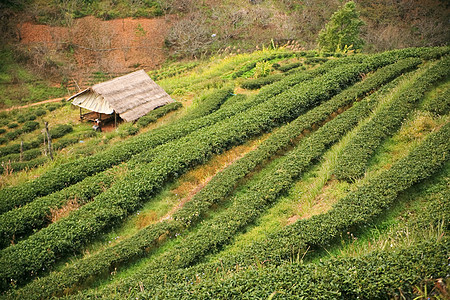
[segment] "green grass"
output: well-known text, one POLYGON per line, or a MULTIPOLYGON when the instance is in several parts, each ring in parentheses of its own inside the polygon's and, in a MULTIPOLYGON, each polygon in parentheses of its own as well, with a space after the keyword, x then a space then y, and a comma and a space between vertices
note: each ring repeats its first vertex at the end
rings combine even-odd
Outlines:
POLYGON ((11 50, 3 49, 0 52, 0 61, 2 61, 2 67, 0 67, 0 109, 9 107, 18 106, 54 98, 66 96, 67 92, 66 89, 61 86, 51 86, 50 82, 38 77, 15 61, 14 54, 11 50))

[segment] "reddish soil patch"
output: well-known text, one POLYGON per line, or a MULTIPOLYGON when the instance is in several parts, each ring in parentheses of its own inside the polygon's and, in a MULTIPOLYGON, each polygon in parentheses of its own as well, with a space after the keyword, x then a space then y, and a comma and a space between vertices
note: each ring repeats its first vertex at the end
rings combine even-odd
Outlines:
POLYGON ((129 18, 104 21, 91 16, 74 20, 72 27, 56 27, 45 25, 39 25, 28 22, 19 26, 21 41, 30 50, 39 51, 46 53, 65 50, 65 52, 70 53, 68 62, 75 63, 73 74, 84 87, 83 80, 88 74, 94 71, 100 71, 118 74, 126 73, 142 68, 148 70, 156 68, 165 60, 164 39, 170 26, 167 18, 142 19, 133 19, 129 18))

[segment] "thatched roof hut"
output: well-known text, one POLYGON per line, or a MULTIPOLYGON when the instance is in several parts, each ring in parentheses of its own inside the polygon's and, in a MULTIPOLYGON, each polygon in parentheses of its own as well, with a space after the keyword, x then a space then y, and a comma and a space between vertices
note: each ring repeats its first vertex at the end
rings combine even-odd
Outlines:
POLYGON ((144 70, 140 70, 102 83, 97 84, 70 97, 68 100, 73 100, 71 104, 102 114, 111 114, 116 113, 127 122, 136 120, 150 111, 166 104, 174 101, 163 89, 152 80, 144 70))

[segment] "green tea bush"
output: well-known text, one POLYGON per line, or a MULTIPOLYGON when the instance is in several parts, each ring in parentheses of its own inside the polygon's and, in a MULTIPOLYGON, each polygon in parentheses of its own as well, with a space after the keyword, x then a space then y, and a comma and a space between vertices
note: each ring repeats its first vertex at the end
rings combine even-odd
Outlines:
POLYGON ((39 128, 40 126, 39 122, 33 121, 26 121, 22 127, 23 132, 31 132, 39 128))
POLYGON ((73 129, 72 125, 68 124, 58 124, 60 125, 56 125, 56 126, 49 129, 49 132, 52 138, 57 139, 55 138, 59 138, 73 131, 73 129))
POLYGON ((4 137, 10 141, 15 139, 20 136, 23 132, 23 130, 22 129, 18 129, 16 130, 10 131, 5 134, 4 137))
MULTIPOLYGON (((215 275, 213 270, 207 269, 207 275, 194 276, 206 272, 198 267, 192 270, 168 272, 167 278, 175 278, 174 283, 147 291, 128 293, 129 298, 151 298, 158 294, 158 298, 171 299, 203 299, 207 298, 228 299, 269 299, 273 295, 279 295, 284 298, 289 299, 378 299, 402 297, 412 299, 416 296, 417 286, 421 286, 427 278, 445 278, 447 273, 447 250, 450 245, 450 240, 447 236, 438 241, 424 241, 415 245, 396 250, 377 251, 360 257, 334 258, 315 264, 301 264, 297 263, 287 264, 277 267, 266 267, 246 269, 226 275, 222 273, 215 275), (198 278, 198 282, 191 279, 198 278)), ((429 291, 433 290, 430 280, 427 285, 429 291)))
POLYGON ((22 207, 12 210, 0 215, 0 247, 3 248, 8 245, 12 241, 20 240, 37 230, 50 223, 49 215, 52 209, 57 209, 65 205, 71 199, 75 199, 78 205, 83 205, 92 200, 92 198, 103 192, 111 186, 115 179, 114 171, 106 171, 84 180, 61 191, 39 198, 32 202, 22 207))
POLYGON ((183 106, 180 102, 174 102, 165 105, 154 110, 150 112, 146 115, 141 117, 137 122, 137 126, 141 128, 141 127, 145 127, 149 125, 151 123, 155 122, 160 118, 164 116, 168 113, 172 111, 177 110, 183 106))
POLYGON ((279 67, 278 70, 284 72, 286 72, 292 69, 297 68, 303 65, 301 64, 303 63, 298 62, 294 62, 294 63, 287 64, 279 67))
POLYGON ((218 90, 214 91, 203 99, 199 105, 190 111, 188 115, 183 118, 184 121, 191 120, 209 115, 210 114, 220 108, 220 107, 227 99, 233 95, 233 90, 230 88, 223 88, 218 90))
POLYGON ((47 112, 46 110, 42 108, 39 108, 35 110, 34 113, 36 116, 42 116, 46 114, 47 112))
MULTIPOLYGON (((50 295, 70 286, 75 283, 80 283, 84 280, 102 273, 120 263, 124 263, 144 254, 146 248, 156 244, 159 237, 163 233, 173 235, 180 232, 185 228, 197 223, 204 215, 210 206, 219 202, 231 192, 238 181, 248 174, 265 160, 277 153, 283 148, 287 148, 302 130, 310 128, 315 123, 321 122, 340 107, 350 104, 360 96, 378 87, 420 63, 420 60, 407 59, 390 66, 384 67, 362 82, 344 91, 325 103, 313 109, 274 133, 255 150, 251 152, 215 176, 208 184, 177 212, 173 216, 173 221, 155 224, 141 230, 138 234, 111 248, 89 257, 77 263, 34 283, 29 285, 29 292, 35 288, 40 290, 36 293, 40 295, 50 295), (53 284, 57 281, 58 285, 53 284)), ((8 223, 5 220, 5 228, 9 228, 8 223)), ((34 202, 27 205, 32 206, 34 202)), ((378 98, 382 96, 374 95, 378 98)))
POLYGON ((13 128, 17 128, 19 125, 16 123, 10 123, 6 126, 11 129, 13 128))
POLYGON ((231 267, 237 264, 250 264, 255 256, 263 260, 268 260, 272 264, 279 264, 293 253, 302 252, 309 247, 313 250, 316 246, 327 245, 341 234, 360 226, 371 226, 372 220, 390 208, 399 193, 437 172, 448 159, 450 148, 448 141, 450 137, 450 123, 446 123, 439 131, 432 133, 418 146, 408 153, 408 155, 393 164, 391 168, 372 178, 366 183, 340 200, 334 205, 332 210, 320 215, 314 216, 308 219, 298 221, 267 237, 264 241, 255 243, 242 251, 239 255, 223 258, 222 265, 231 267))
MULTIPOLYGON (((107 191, 97 196, 95 200, 85 205, 64 219, 50 225, 23 241, 2 250, 0 254, 0 265, 8 267, 0 269, 1 288, 8 288, 12 278, 19 284, 43 269, 49 269, 56 261, 78 249, 106 229, 117 223, 136 209, 168 180, 178 176, 190 168, 206 161, 212 153, 217 153, 234 145, 242 143, 251 137, 298 116, 308 108, 316 105, 359 79, 359 73, 370 71, 370 66, 365 64, 342 66, 312 80, 307 84, 293 88, 275 97, 273 101, 264 102, 242 113, 208 127, 203 128, 188 136, 160 146, 158 155, 152 157, 150 163, 141 165, 125 176, 123 180, 116 184, 107 191)), ((379 66, 380 61, 373 61, 373 67, 379 66)))
POLYGON ((342 154, 338 157, 337 167, 334 173, 338 179, 350 181, 354 180, 363 176, 366 170, 367 163, 377 148, 385 138, 393 135, 401 125, 406 116, 414 107, 417 102, 424 96, 426 91, 435 83, 444 78, 450 74, 450 56, 443 59, 409 84, 395 96, 389 104, 378 112, 376 116, 361 128, 353 140, 343 149, 342 154))
POLYGON ((242 88, 252 90, 258 89, 266 85, 271 84, 282 79, 285 76, 282 74, 275 74, 264 77, 262 77, 255 79, 249 79, 243 82, 241 85, 242 88))
POLYGON ((12 171, 17 172, 22 170, 34 168, 38 166, 42 165, 49 160, 47 157, 39 157, 26 161, 21 161, 23 162, 17 161, 7 163, 3 166, 0 166, 0 173, 2 173, 5 171, 6 165, 10 165, 8 167, 9 171, 12 171))
POLYGON ((445 115, 449 113, 450 111, 450 87, 448 87, 442 91, 437 95, 429 100, 425 103, 424 104, 424 109, 433 113, 441 115, 445 115))
MULTIPOLYGON (((23 161, 27 161, 35 158, 41 155, 41 150, 39 149, 31 149, 29 150, 23 151, 22 158, 23 161)), ((13 153, 15 154, 11 154, 1 157, 0 161, 5 162, 9 161, 13 161, 15 162, 20 161, 20 153, 13 153)))
POLYGON ((0 134, 4 134, 6 131, 6 129, 2 128, 0 128, 0 134))
POLYGON ((31 121, 36 120, 37 116, 35 114, 29 113, 24 116, 26 122, 27 121, 31 121))

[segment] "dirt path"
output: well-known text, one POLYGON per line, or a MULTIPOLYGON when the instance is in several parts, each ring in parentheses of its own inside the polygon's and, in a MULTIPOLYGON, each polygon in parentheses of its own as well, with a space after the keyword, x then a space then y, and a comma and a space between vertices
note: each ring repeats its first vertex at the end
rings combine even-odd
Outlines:
POLYGON ((61 98, 56 98, 43 101, 30 104, 29 104, 22 106, 16 106, 5 109, 0 109, 0 112, 5 111, 10 111, 16 109, 20 109, 29 107, 43 104, 48 103, 54 102, 58 102, 68 97, 59 97, 61 98))

